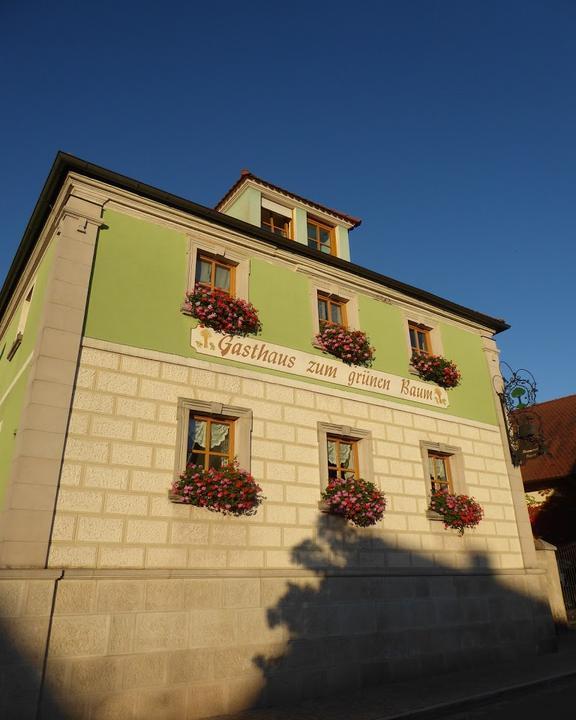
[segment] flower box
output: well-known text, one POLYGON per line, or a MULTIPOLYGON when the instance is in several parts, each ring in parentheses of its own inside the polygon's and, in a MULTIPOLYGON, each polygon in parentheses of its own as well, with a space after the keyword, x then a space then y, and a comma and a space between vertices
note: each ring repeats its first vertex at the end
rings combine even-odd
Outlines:
POLYGON ((411 361, 411 365, 422 380, 431 381, 446 389, 450 389, 458 386, 461 381, 461 375, 455 363, 441 356, 415 352, 412 356, 411 361))
POLYGON ((314 344, 324 352, 340 359, 347 365, 370 367, 373 363, 375 351, 365 333, 359 330, 355 331, 347 329, 342 326, 329 324, 324 327, 314 338, 314 344))
POLYGON ((466 495, 456 495, 443 490, 438 490, 432 493, 429 509, 429 513, 438 514, 444 523, 445 528, 451 528, 457 530, 458 534, 462 536, 465 528, 473 528, 477 526, 483 517, 483 510, 479 503, 473 498, 466 495))
POLYGON ((321 511, 330 514, 340 516, 359 527, 367 527, 375 524, 382 519, 386 506, 386 500, 384 495, 372 482, 357 478, 333 478, 328 483, 326 489, 322 492, 319 507, 321 511))
POLYGON ((216 512, 221 512, 226 515, 247 516, 255 514, 263 499, 261 488, 250 473, 240 468, 235 461, 219 468, 206 468, 195 465, 188 465, 185 471, 173 484, 169 492, 169 499, 173 502, 201 507, 216 512))
POLYGON ((251 303, 245 300, 233 297, 224 291, 207 287, 201 284, 196 284, 194 290, 187 293, 185 301, 181 308, 182 312, 199 320, 200 326, 210 328, 220 333, 235 336, 244 336, 261 333, 261 325, 257 311, 251 303))

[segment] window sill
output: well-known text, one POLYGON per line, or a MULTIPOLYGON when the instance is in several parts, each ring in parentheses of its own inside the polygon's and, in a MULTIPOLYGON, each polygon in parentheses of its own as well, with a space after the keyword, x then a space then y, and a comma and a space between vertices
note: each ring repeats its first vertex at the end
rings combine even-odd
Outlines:
POLYGON ((432 510, 428 509, 426 512, 426 517, 428 520, 435 521, 439 521, 443 522, 443 517, 438 513, 432 510))
POLYGON ((16 336, 10 349, 7 354, 7 361, 11 361, 15 355, 22 342, 23 336, 22 332, 18 332, 16 336))

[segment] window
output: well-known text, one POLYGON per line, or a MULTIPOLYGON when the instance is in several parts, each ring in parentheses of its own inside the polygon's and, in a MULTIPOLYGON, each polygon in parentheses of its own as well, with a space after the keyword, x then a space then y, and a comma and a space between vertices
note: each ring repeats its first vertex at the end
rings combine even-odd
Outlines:
POLYGON ((447 454, 428 450, 428 472, 430 484, 430 489, 433 493, 439 490, 445 490, 451 493, 453 492, 452 477, 450 463, 451 456, 447 454))
POLYGON ((322 292, 318 292, 317 297, 319 328, 322 331, 326 325, 339 325, 347 328, 347 322, 346 303, 347 301, 337 296, 322 292))
POLYGON ((328 479, 341 478, 345 479, 352 478, 359 478, 358 450, 358 440, 350 438, 328 435, 327 440, 328 474, 328 479))
POLYGON ((290 238, 290 219, 283 215, 273 212, 273 211, 263 207, 262 209, 261 222, 261 227, 281 236, 286 238, 290 238))
POLYGON ((223 405, 221 403, 201 401, 181 398, 178 402, 178 434, 175 473, 180 474, 190 463, 208 468, 212 467, 217 468, 237 458, 241 468, 250 471, 250 449, 252 418, 252 413, 249 409, 223 405))
POLYGON ((231 295, 235 294, 235 266, 232 264, 203 252, 199 252, 196 264, 195 277, 195 282, 206 286, 212 289, 219 289, 231 295))
POLYGON ((326 225, 309 217, 307 220, 307 239, 308 247, 318 250, 321 252, 335 255, 334 228, 326 225))
POLYGON ((287 238, 291 238, 291 232, 292 210, 276 202, 263 197, 261 205, 261 227, 281 236, 287 238))
POLYGON ((234 420, 218 416, 210 416, 198 415, 191 410, 189 415, 186 457, 186 464, 200 465, 205 469, 212 468, 218 468, 234 460, 234 420))
POLYGON ((431 354, 430 328, 420 324, 409 322, 408 324, 411 350, 418 353, 431 354))
MULTIPOLYGON (((432 492, 443 489, 456 494, 467 493, 465 478, 463 454, 460 448, 441 443, 422 440, 420 445, 424 476, 426 484, 426 496, 428 504, 432 492)), ((427 509, 427 517, 432 520, 439 520, 441 516, 427 509)))
POLYGON ((344 478, 361 478, 373 481, 372 439, 369 431, 326 423, 318 423, 319 461, 321 486, 325 487, 329 480, 337 477, 344 478))
POLYGON ((23 337, 31 304, 34 289, 34 285, 31 285, 25 296, 23 301, 19 319, 15 338, 7 354, 7 360, 11 362, 22 342, 23 337))

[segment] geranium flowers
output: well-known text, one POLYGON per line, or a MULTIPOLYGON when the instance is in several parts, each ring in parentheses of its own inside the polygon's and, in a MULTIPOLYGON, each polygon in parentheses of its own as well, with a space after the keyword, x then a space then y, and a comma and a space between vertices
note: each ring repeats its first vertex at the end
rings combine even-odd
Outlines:
POLYGON ((421 379, 434 382, 447 390, 458 386, 461 380, 461 375, 456 365, 451 361, 441 356, 415 352, 412 356, 411 363, 421 379))
POLYGON ((193 291, 187 293, 185 302, 182 307, 183 311, 198 319, 201 326, 210 328, 222 334, 237 336, 246 336, 252 334, 258 334, 261 330, 261 325, 257 311, 251 303, 245 300, 233 297, 225 291, 197 283, 193 291))
POLYGON ((173 483, 170 493, 170 497, 173 501, 205 508, 212 511, 221 512, 226 515, 243 516, 253 515, 263 500, 260 487, 255 481, 252 475, 239 467, 235 461, 218 468, 207 468, 197 465, 189 465, 184 473, 173 483))
POLYGON ((450 493, 445 490, 436 490, 431 494, 430 510, 437 513, 442 517, 445 528, 457 529, 459 535, 463 535, 465 528, 473 528, 480 522, 483 517, 483 509, 475 499, 466 495, 455 495, 450 493))
POLYGON ((315 341, 323 351, 340 359, 347 365, 370 367, 374 359, 375 350, 370 345, 369 340, 364 332, 358 330, 354 331, 348 329, 340 325, 332 324, 326 324, 324 328, 315 337, 315 341))
POLYGON ((372 482, 357 478, 341 478, 337 477, 330 480, 326 488, 320 495, 328 513, 341 516, 355 525, 365 527, 373 525, 382 519, 386 504, 386 500, 383 494, 372 482))

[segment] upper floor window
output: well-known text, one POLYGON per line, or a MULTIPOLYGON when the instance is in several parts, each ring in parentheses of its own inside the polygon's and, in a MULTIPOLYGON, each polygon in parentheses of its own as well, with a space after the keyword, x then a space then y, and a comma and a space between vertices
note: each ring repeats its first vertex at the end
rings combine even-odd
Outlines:
POLYGON ((334 255, 336 254, 335 247, 334 228, 309 217, 307 218, 307 240, 308 246, 321 252, 334 255))
POLYGON ((327 435, 328 474, 329 480, 336 478, 359 478, 358 445, 358 440, 350 438, 333 435, 327 435))
POLYGON ((266 198, 262 198, 261 217, 261 227, 281 236, 287 238, 291 238, 291 229, 292 211, 277 203, 266 198))
POLYGON ((197 259, 195 277, 195 282, 206 286, 212 289, 219 289, 231 295, 235 294, 235 267, 234 265, 202 252, 200 252, 197 259))
POLYGON ((424 326, 410 321, 408 325, 409 329, 410 343, 412 352, 430 354, 431 352, 430 329, 424 326))
POLYGON ((317 294, 319 328, 321 332, 327 325, 339 325, 347 328, 347 322, 346 301, 340 297, 319 291, 317 294))

